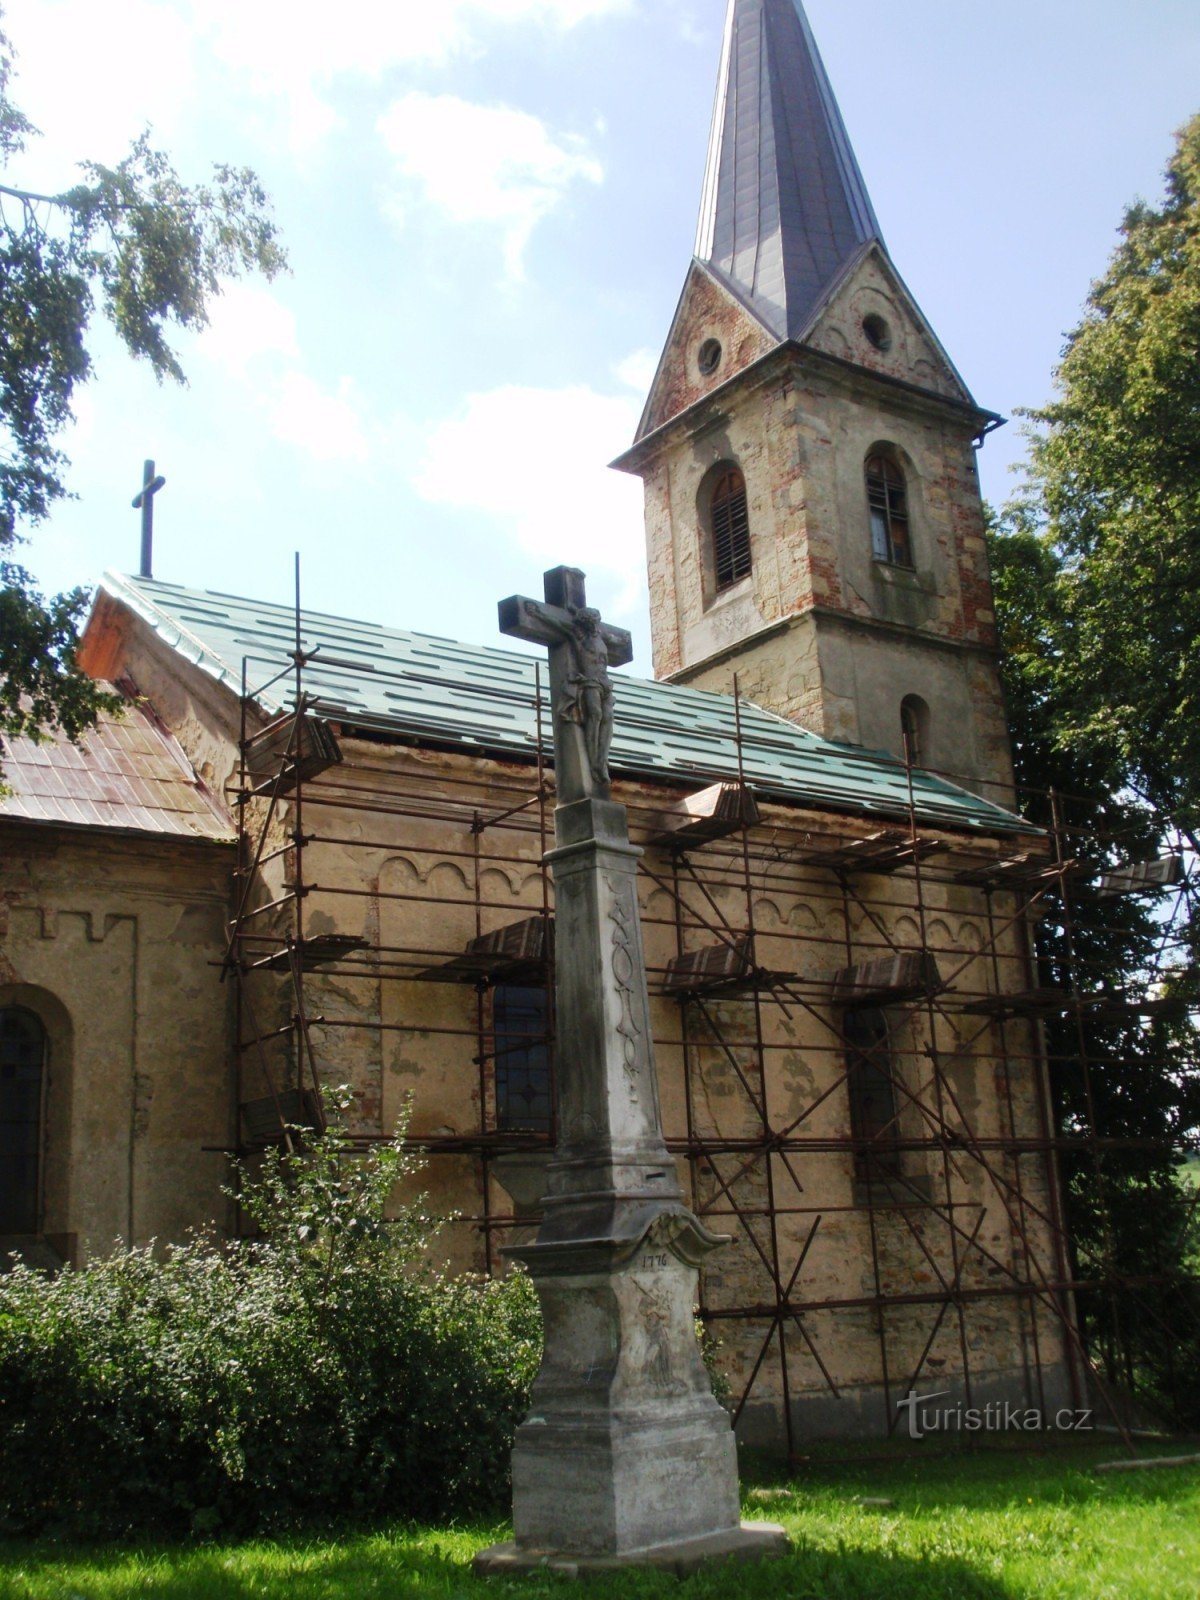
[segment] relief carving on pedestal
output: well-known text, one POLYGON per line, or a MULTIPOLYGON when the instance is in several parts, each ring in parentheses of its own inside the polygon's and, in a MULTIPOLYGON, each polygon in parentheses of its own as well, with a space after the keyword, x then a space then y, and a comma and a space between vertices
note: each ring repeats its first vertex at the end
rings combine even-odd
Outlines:
POLYGON ((612 877, 605 877, 610 897, 608 916, 613 928, 612 951, 612 971, 621 1004, 621 1017, 616 1030, 622 1044, 622 1060, 631 1099, 636 1102, 638 1098, 639 1056, 639 1042, 642 1030, 634 1008, 636 995, 633 981, 638 971, 634 947, 630 913, 621 893, 621 887, 612 877))

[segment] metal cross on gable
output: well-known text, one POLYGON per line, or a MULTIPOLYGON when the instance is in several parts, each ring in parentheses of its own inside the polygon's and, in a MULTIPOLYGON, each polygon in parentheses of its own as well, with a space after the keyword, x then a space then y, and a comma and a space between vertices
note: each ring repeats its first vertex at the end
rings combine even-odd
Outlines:
POLYGON ((165 484, 165 477, 155 474, 155 462, 147 459, 144 463, 143 487, 132 501, 132 507, 141 511, 141 549, 139 577, 152 578, 153 550, 153 498, 165 484))
POLYGON ((608 758, 613 729, 613 691, 608 668, 629 663, 633 653, 630 633, 602 622, 599 612, 586 604, 585 574, 577 569, 558 567, 544 574, 544 602, 515 595, 499 604, 499 627, 506 635, 546 645, 550 655, 550 679, 557 795, 559 806, 587 798, 608 799, 610 780, 608 758))

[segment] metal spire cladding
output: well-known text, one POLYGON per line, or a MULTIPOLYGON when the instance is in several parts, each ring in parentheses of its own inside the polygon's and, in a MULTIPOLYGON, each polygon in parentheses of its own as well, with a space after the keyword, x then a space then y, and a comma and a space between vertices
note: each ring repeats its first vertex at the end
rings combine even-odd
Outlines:
POLYGON ((800 339, 825 296, 851 260, 872 240, 882 243, 878 223, 800 0, 730 0, 695 255, 728 284, 778 339, 800 339))

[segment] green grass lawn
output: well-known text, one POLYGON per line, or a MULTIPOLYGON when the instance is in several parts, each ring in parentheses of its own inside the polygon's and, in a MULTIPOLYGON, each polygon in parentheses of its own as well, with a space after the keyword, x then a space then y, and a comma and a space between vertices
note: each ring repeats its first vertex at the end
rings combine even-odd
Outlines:
MULTIPOLYGON (((586 1581, 585 1592, 596 1600, 665 1596, 781 1600, 1006 1600, 1010 1597, 1077 1597, 1081 1600, 1197 1600, 1200 1595, 1200 1466, 1100 1475, 1090 1470, 1097 1461, 1121 1456, 1116 1444, 1043 1456, 976 1455, 853 1465, 818 1460, 789 1480, 766 1469, 751 1476, 746 1515, 783 1522, 794 1539, 791 1558, 755 1567, 713 1568, 683 1581, 647 1572, 586 1581), (862 1498, 891 1499, 891 1507, 864 1507, 862 1498)), ((94 1549, 0 1545, 0 1600, 252 1600, 355 1600, 389 1596, 486 1597, 568 1595, 578 1590, 559 1577, 476 1580, 469 1569, 474 1550, 507 1535, 501 1525, 438 1530, 404 1527, 381 1533, 238 1544, 94 1549)), ((1152 1447, 1150 1454, 1200 1453, 1194 1446, 1152 1447)))

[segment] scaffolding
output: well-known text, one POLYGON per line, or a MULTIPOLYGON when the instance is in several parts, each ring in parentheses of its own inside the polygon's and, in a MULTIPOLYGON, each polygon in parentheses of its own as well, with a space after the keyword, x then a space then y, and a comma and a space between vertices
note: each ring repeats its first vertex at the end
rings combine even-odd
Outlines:
MULTIPOLYGON (((658 798, 649 781, 626 786, 632 840, 642 846, 643 920, 667 1145, 685 1163, 691 1207, 735 1242, 701 1284, 701 1315, 732 1353, 737 1420, 773 1417, 793 1458, 814 1426, 840 1431, 830 1406, 856 1395, 858 1433, 893 1436, 902 1399, 923 1384, 953 1378, 968 1406, 988 1398, 998 1347, 1007 1350, 1028 1407, 1100 1407, 1128 1437, 1136 1375, 1118 1348, 1097 1349, 1095 1304, 1106 1305, 1105 1339, 1120 1342, 1121 1319, 1142 1316, 1154 1278, 1115 1260, 1085 1271, 1068 1231, 1059 1165, 1089 1163, 1102 1212, 1106 1171, 1122 1151, 1167 1161, 1185 1153, 1174 1136, 1135 1137, 1096 1121, 1095 1077, 1122 1072, 1121 1044, 1182 1006, 1161 986, 1181 948, 1194 901, 1197 868, 1185 839, 1159 821, 1170 848, 1152 863, 1122 855, 1123 839, 1095 836, 1079 802, 1042 796, 1046 824, 1006 843, 923 821, 908 764, 908 815, 880 821, 754 794, 746 780, 740 703, 735 692, 737 761, 728 773, 698 772, 695 792, 658 798), (1076 889, 1100 860, 1099 896, 1153 899, 1160 936, 1154 964, 1125 992, 1095 989, 1075 918, 1076 889), (1078 1126, 1061 1126, 1054 1078, 1069 1072, 1091 1114, 1078 1126), (1039 917, 1055 920, 1064 966, 1040 972, 1032 933, 1039 917), (855 1081, 871 1089, 848 1124, 845 1108, 855 1081), (1096 1029, 1112 1046, 1095 1057, 1096 1029)), ((478 756, 424 765, 412 755, 430 743, 355 726, 312 684, 330 658, 306 651, 299 602, 288 664, 264 684, 243 681, 241 747, 234 799, 239 827, 238 886, 224 967, 235 991, 239 1155, 322 1123, 321 1083, 357 1080, 359 1142, 386 1137, 383 1088, 362 1088, 366 1055, 380 1080, 385 1047, 415 1040, 461 1058, 463 1125, 413 1129, 411 1139, 435 1164, 455 1157, 474 1197, 458 1224, 472 1232, 483 1271, 501 1271, 505 1238, 537 1221, 498 1179, 507 1158, 544 1159, 556 1142, 553 1113, 536 1129, 505 1124, 495 1086, 506 1051, 553 1047, 553 902, 542 859, 553 839, 553 778, 542 670, 534 672, 535 755, 528 761, 478 756), (453 866, 454 886, 317 881, 306 864, 325 851, 371 859, 398 850, 453 866), (499 1034, 489 996, 511 982, 545 990, 542 1033, 499 1034), (291 708, 264 727, 257 706, 290 681, 291 708), (456 1004, 417 1001, 437 986, 458 985, 456 1004), (497 871, 523 886, 515 899, 488 887, 497 871)), ((339 672, 387 678, 378 663, 338 659, 339 672)))

